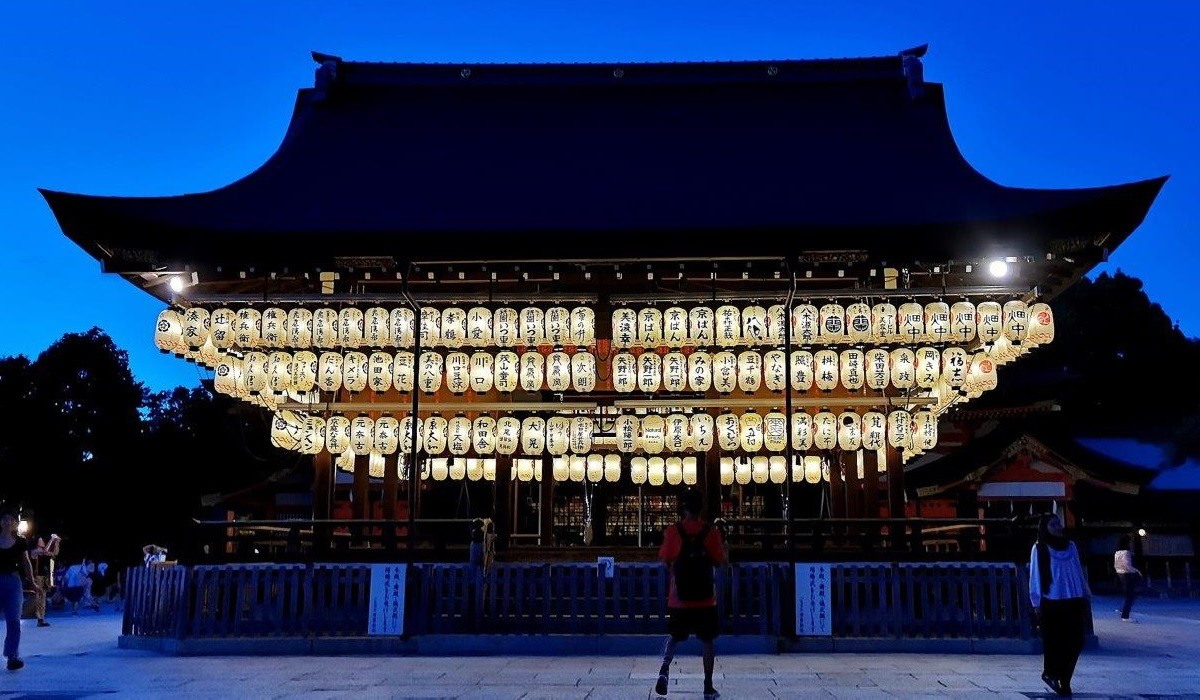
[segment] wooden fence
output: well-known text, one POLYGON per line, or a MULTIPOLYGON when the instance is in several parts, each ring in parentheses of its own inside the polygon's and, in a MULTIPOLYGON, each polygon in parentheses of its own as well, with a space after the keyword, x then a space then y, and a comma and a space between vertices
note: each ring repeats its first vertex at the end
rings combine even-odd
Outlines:
MULTIPOLYGON (((664 634, 668 572, 661 564, 617 563, 607 578, 594 563, 503 563, 485 569, 467 564, 413 564, 407 569, 404 635, 473 634, 664 634)), ((183 638, 354 637, 367 635, 371 566, 364 564, 249 564, 129 569, 123 633, 130 636, 183 638)), ((1010 564, 897 564, 832 563, 830 601, 834 639, 1028 639, 1031 635, 1024 568, 1010 564)), ((718 570, 715 583, 723 634, 792 637, 795 600, 792 568, 786 563, 739 563, 718 570)))

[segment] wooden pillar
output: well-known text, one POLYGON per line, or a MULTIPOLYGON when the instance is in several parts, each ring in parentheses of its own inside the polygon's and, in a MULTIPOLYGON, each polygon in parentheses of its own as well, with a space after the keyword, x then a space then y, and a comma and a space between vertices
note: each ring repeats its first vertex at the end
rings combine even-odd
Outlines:
POLYGON ((385 540, 384 545, 387 549, 395 549, 397 532, 396 523, 396 504, 398 496, 399 480, 398 471, 400 459, 398 454, 384 455, 384 479, 382 499, 382 517, 389 522, 384 529, 385 540))
MULTIPOLYGON (((887 497, 889 517, 901 519, 906 517, 904 502, 903 465, 899 451, 893 447, 889 446, 886 451, 887 497)), ((901 551, 905 528, 896 527, 892 534, 893 546, 896 551, 901 551)), ((917 537, 919 542, 919 533, 915 533, 917 537)))
MULTIPOLYGON (((352 517, 361 520, 371 518, 369 484, 369 455, 355 455, 354 460, 352 517)), ((350 530, 355 536, 351 539, 361 544, 368 536, 371 528, 364 526, 359 526, 350 530)))
POLYGON ((843 451, 839 453, 839 457, 844 481, 843 486, 846 502, 846 507, 845 511, 846 517, 855 518, 863 517, 861 480, 858 475, 858 463, 857 458, 858 450, 854 451, 843 451))
POLYGON ((497 552, 507 550, 508 536, 512 528, 511 513, 512 493, 513 489, 512 478, 512 467, 513 461, 511 456, 496 454, 497 462, 495 480, 495 497, 493 519, 493 526, 495 533, 495 547, 497 552))
MULTIPOLYGON (((327 450, 323 450, 313 457, 313 519, 317 521, 327 521, 331 515, 331 506, 333 491, 333 457, 327 450)), ((331 543, 332 528, 322 523, 314 523, 313 530, 313 552, 327 552, 331 543)))
POLYGON ((540 546, 550 546, 554 544, 553 531, 553 494, 555 485, 552 473, 552 458, 548 455, 543 455, 541 460, 542 478, 539 491, 540 496, 539 521, 539 530, 541 534, 539 541, 540 546))
POLYGON ((722 512, 719 458, 710 459, 711 453, 696 453, 697 461, 698 479, 706 504, 705 517, 709 522, 718 517, 729 517, 733 514, 727 514, 722 512))
POLYGON ((842 469, 839 456, 834 453, 829 453, 824 457, 829 460, 829 484, 830 518, 842 518, 846 517, 844 486, 842 476, 842 469))

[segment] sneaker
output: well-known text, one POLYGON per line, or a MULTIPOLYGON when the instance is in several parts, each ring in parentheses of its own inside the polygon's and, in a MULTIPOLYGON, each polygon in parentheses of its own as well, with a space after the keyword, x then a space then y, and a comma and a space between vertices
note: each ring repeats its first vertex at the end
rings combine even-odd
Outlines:
POLYGON ((15 671, 23 668, 25 664, 23 660, 18 657, 9 657, 7 663, 7 669, 11 671, 15 671))
POLYGON ((716 700, 720 697, 720 693, 713 687, 709 686, 704 689, 704 700, 716 700))
POLYGON ((38 620, 37 622, 37 626, 40 627, 46 627, 50 626, 50 623, 43 619, 44 620, 38 620))
POLYGON ((659 674, 654 690, 656 694, 660 696, 666 696, 668 693, 668 675, 664 674, 659 674))
POLYGON ((1137 623, 1137 620, 1134 619, 1130 617, 1128 618, 1121 618, 1122 623, 1123 622, 1130 623, 1137 623))
POLYGON ((1044 673, 1040 676, 1046 686, 1053 692, 1058 693, 1059 688, 1057 679, 1053 678, 1047 674, 1044 673))

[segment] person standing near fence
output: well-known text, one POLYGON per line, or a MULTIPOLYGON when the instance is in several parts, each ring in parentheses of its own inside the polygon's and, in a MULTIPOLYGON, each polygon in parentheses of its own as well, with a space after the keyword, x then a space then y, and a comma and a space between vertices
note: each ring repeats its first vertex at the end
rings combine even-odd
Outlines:
POLYGON ((1063 533, 1063 525, 1056 514, 1043 514, 1039 520, 1037 541, 1031 550, 1029 568, 1030 574, 1029 583, 1030 599, 1042 633, 1044 659, 1042 681, 1059 696, 1072 695, 1071 680, 1084 644, 1085 630, 1091 595, 1076 547, 1063 533))
POLYGON ((14 671, 21 669, 25 664, 18 654, 21 635, 21 617, 24 595, 23 577, 28 580, 35 594, 40 593, 40 584, 34 575, 28 552, 29 546, 25 539, 17 534, 18 517, 12 510, 0 511, 0 607, 5 618, 6 632, 4 643, 4 654, 7 660, 7 670, 14 671))
POLYGON ((714 641, 720 631, 712 567, 724 565, 726 559, 725 548, 721 532, 702 520, 702 496, 697 490, 688 488, 681 496, 682 519, 664 531, 659 557, 669 568, 668 617, 668 635, 664 644, 661 669, 654 690, 660 696, 667 695, 670 668, 677 644, 694 634, 702 645, 705 700, 714 700, 719 697, 712 680, 715 661, 714 641))
POLYGON ((1131 547, 1131 538, 1127 535, 1121 537, 1118 547, 1114 554, 1114 568, 1118 577, 1121 582, 1124 595, 1124 603, 1119 612, 1121 620, 1127 622, 1137 622, 1130 617, 1131 610, 1137 591, 1142 579, 1141 573, 1134 565, 1131 547))

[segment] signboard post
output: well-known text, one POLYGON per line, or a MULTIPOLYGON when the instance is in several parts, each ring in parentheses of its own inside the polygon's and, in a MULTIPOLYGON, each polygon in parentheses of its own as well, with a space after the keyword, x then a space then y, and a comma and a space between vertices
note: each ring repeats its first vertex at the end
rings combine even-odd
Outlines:
POLYGON ((831 603, 831 564, 796 563, 795 568, 795 631, 797 636, 832 636, 831 603))
POLYGON ((406 577, 406 564, 371 564, 368 635, 401 636, 404 632, 405 599, 406 577))

